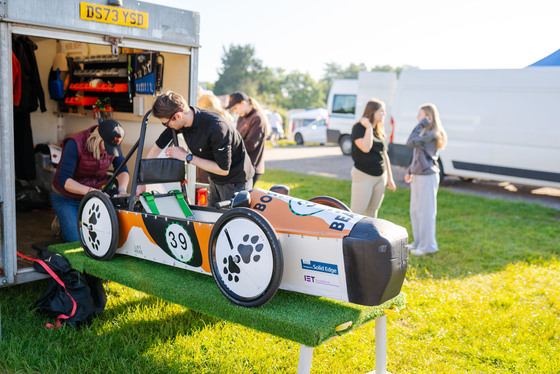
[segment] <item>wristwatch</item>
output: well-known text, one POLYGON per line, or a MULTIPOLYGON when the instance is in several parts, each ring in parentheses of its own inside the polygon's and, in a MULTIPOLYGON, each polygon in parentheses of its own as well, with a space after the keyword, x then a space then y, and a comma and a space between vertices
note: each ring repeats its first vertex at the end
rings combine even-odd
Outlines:
POLYGON ((190 153, 188 153, 186 157, 186 161, 189 165, 192 160, 193 158, 193 155, 190 153))

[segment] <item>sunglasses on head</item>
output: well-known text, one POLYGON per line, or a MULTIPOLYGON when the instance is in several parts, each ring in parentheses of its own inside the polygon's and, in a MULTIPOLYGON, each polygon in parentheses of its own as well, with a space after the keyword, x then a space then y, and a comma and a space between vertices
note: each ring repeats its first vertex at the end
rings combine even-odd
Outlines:
POLYGON ((173 120, 175 119, 175 115, 180 112, 182 112, 182 109, 178 109, 171 117, 168 121, 164 123, 163 121, 162 124, 164 127, 168 127, 169 123, 173 120))

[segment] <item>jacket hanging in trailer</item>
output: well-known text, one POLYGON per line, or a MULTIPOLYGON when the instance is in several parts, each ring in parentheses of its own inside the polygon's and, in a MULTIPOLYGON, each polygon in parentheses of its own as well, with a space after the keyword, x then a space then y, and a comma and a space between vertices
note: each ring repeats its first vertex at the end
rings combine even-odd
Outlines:
POLYGON ((14 105, 14 153, 16 178, 24 180, 34 180, 36 176, 34 152, 34 145, 31 124, 30 113, 36 111, 39 106, 42 112, 46 111, 44 94, 41 83, 35 53, 37 45, 26 36, 14 36, 12 39, 12 51, 20 64, 21 88, 21 93, 18 105, 14 105))

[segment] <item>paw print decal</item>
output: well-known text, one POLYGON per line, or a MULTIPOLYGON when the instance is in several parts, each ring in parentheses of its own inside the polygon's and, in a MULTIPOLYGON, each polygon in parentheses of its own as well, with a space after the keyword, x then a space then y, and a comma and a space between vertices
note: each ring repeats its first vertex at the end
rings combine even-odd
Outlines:
POLYGON ((236 259, 232 256, 231 255, 226 258, 223 259, 224 266, 223 273, 227 275, 228 275, 228 280, 238 282, 239 280, 238 274, 240 273, 240 269, 237 265, 236 263, 236 259))
MULTIPOLYGON (((261 252, 264 246, 262 243, 257 244, 258 240, 259 240, 259 236, 255 235, 250 238, 250 243, 247 243, 250 237, 248 234, 243 237, 243 242, 248 244, 242 244, 244 243, 238 245, 237 249, 242 258, 242 259, 245 264, 249 264, 251 260, 251 257, 254 251, 261 252)), ((260 258, 260 254, 255 254, 252 261, 258 262, 260 258)))
MULTIPOLYGON (((223 269, 223 273, 227 275, 229 281, 239 282, 239 275, 241 270, 237 264, 242 261, 246 264, 259 261, 261 257, 259 253, 263 250, 264 244, 258 243, 260 238, 258 235, 251 236, 247 233, 243 238, 243 243, 240 243, 237 247, 237 253, 233 255, 230 255, 223 259, 224 268, 223 269)), ((234 250, 233 244, 229 246, 234 250)))
POLYGON ((100 217, 100 208, 98 204, 93 204, 88 212, 89 217, 88 224, 88 240, 90 244, 93 249, 98 250, 100 243, 99 239, 97 238, 98 234, 93 230, 98 221, 100 217))

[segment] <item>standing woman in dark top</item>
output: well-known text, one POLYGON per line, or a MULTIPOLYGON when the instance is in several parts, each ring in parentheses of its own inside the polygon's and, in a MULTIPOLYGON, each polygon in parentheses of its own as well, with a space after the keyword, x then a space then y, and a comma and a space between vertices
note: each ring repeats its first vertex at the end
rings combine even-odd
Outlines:
POLYGON ((240 116, 237 121, 237 129, 243 138, 247 152, 255 169, 255 174, 253 178, 253 186, 265 171, 264 151, 266 140, 268 133, 268 121, 267 116, 263 113, 262 109, 256 100, 242 92, 237 91, 231 94, 229 98, 229 103, 226 109, 229 110, 231 109, 240 116))
POLYGON ((396 187, 393 179, 390 162, 386 149, 385 140, 384 122, 386 114, 385 105, 382 101, 371 99, 366 105, 362 118, 352 127, 352 157, 354 164, 351 172, 352 182, 351 210, 356 213, 376 218, 384 196, 386 186, 394 192, 396 187))

